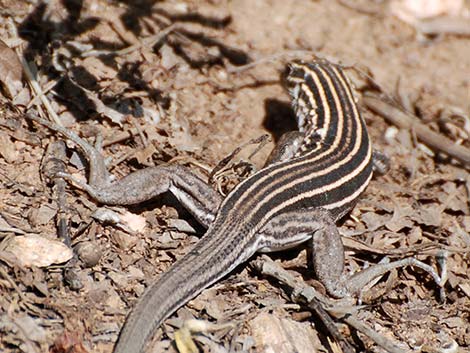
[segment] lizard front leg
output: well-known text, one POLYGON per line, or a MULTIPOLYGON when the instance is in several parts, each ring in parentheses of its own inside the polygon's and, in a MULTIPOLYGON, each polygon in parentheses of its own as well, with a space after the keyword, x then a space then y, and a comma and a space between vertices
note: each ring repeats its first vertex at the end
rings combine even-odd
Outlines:
POLYGON ((334 221, 326 209, 311 209, 304 209, 277 215, 261 228, 259 232, 259 251, 264 252, 275 251, 293 247, 307 240, 311 240, 314 271, 317 278, 325 287, 328 293, 337 298, 350 297, 358 297, 363 289, 376 278, 394 269, 409 266, 416 266, 429 273, 438 285, 443 281, 432 267, 416 259, 411 257, 384 264, 377 264, 352 275, 346 274, 344 270, 344 250, 340 235, 334 221))
POLYGON ((29 115, 28 118, 39 123, 60 134, 77 144, 89 163, 89 172, 88 183, 83 182, 67 173, 58 173, 57 175, 74 184, 85 191, 96 201, 108 205, 129 205, 141 203, 165 192, 170 191, 193 216, 206 228, 211 224, 222 200, 222 196, 212 189, 208 184, 186 167, 178 165, 170 165, 151 167, 136 171, 118 180, 113 181, 106 167, 106 163, 99 147, 95 147, 90 144, 71 131, 40 118, 29 115))

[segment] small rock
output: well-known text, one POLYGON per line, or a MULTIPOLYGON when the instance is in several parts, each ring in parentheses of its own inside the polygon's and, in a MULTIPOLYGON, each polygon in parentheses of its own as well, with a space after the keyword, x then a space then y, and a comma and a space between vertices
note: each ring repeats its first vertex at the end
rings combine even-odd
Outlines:
POLYGON ((192 234, 196 233, 195 229, 186 221, 182 219, 168 219, 167 222, 168 227, 174 228, 180 232, 187 233, 192 233, 192 234))
POLYGON ((180 59, 174 52, 173 48, 172 48, 168 45, 164 44, 160 49, 159 51, 162 59, 161 62, 162 67, 163 67, 167 70, 169 70, 175 66, 176 65, 177 65, 180 60, 180 59))
POLYGON ((102 252, 100 248, 93 242, 86 241, 81 243, 80 243, 75 246, 75 251, 86 267, 92 267, 98 264, 102 256, 102 252))
POLYGON ((33 266, 42 267, 46 267, 52 264, 64 263, 73 257, 73 253, 71 249, 61 242, 57 240, 52 240, 33 234, 22 236, 17 236, 10 239, 5 247, 5 251, 13 254, 19 261, 22 266, 29 267, 33 266))

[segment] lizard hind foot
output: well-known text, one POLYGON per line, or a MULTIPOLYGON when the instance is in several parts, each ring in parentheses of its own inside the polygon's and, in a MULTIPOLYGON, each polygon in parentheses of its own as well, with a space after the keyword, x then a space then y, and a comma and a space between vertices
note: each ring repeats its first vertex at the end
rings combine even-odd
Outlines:
POLYGON ((345 289, 348 294, 357 297, 360 301, 365 291, 374 280, 392 270, 408 266, 417 267, 428 273, 437 285, 442 288, 445 283, 445 274, 439 275, 433 267, 413 257, 410 257, 387 263, 380 263, 354 274, 345 281, 344 286, 345 289))

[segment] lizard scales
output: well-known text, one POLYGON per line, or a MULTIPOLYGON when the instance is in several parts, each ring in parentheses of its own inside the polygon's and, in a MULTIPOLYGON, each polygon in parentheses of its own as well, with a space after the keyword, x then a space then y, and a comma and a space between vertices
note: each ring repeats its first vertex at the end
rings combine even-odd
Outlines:
POLYGON ((298 120, 299 134, 289 155, 280 158, 237 185, 223 201, 206 233, 192 250, 176 263, 153 284, 148 287, 128 317, 116 345, 115 353, 142 352, 150 337, 164 320, 193 297, 248 259, 257 251, 272 251, 294 246, 311 238, 308 227, 304 227, 289 216, 275 223, 277 216, 307 209, 321 210, 335 221, 347 213, 354 205, 360 194, 364 191, 372 176, 372 152, 367 130, 358 110, 348 81, 340 67, 323 60, 317 60, 311 63, 296 62, 288 65, 287 86, 292 97, 293 105, 298 120), (281 232, 263 231, 270 223, 279 228, 281 232), (296 230, 292 236, 286 236, 283 227, 287 230, 296 230))

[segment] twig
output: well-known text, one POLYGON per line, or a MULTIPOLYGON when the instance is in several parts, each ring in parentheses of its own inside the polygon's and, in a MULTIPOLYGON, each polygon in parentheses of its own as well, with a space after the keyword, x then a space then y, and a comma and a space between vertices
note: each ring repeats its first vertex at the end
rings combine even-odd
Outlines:
POLYGON ((5 269, 1 266, 0 267, 0 276, 4 278, 17 293, 20 298, 24 303, 28 303, 28 299, 27 298, 23 293, 23 291, 19 288, 15 282, 9 275, 5 269))
MULTIPOLYGON (((361 6, 357 5, 354 1, 344 0, 337 0, 339 4, 347 8, 358 12, 359 13, 369 15, 379 15, 383 12, 378 9, 377 5, 375 9, 373 8, 371 9, 365 6, 361 6)), ((370 4, 369 7, 371 7, 370 4)))
POLYGON ((66 183, 64 179, 60 177, 56 177, 55 175, 60 172, 65 172, 64 161, 66 152, 65 149, 65 145, 63 141, 57 141, 49 144, 46 154, 48 156, 43 170, 46 176, 50 178, 54 185, 53 188, 58 206, 57 220, 58 234, 67 246, 71 248, 71 239, 68 230, 66 212, 67 206, 65 193, 66 183))
POLYGON ((29 64, 24 57, 21 57, 21 61, 25 75, 36 96, 40 96, 39 97, 42 103, 46 109, 49 115, 52 119, 57 125, 62 126, 62 124, 58 116, 52 107, 47 97, 42 90, 39 84, 35 78, 33 74, 29 64))
POLYGON ((351 344, 346 340, 343 334, 339 331, 334 322, 332 318, 319 302, 315 300, 313 300, 308 303, 308 307, 315 312, 317 316, 323 324, 327 330, 336 341, 342 344, 342 351, 345 353, 354 353, 355 351, 351 344))
POLYGON ((84 57, 98 56, 105 55, 122 56, 132 52, 134 52, 144 47, 148 47, 146 48, 152 47, 173 31, 175 31, 175 25, 171 24, 156 34, 142 39, 137 43, 123 49, 117 51, 103 50, 91 50, 87 52, 82 53, 81 56, 84 57))
POLYGON ((470 36, 470 19, 462 17, 441 16, 429 20, 419 21, 415 26, 417 31, 427 35, 444 34, 449 34, 465 36, 470 36))
POLYGON ((464 164, 470 166, 470 149, 460 145, 455 144, 453 141, 441 134, 435 132, 425 125, 419 122, 417 118, 411 114, 403 111, 397 107, 389 103, 383 98, 375 94, 365 93, 362 100, 367 107, 372 111, 380 115, 393 124, 400 128, 407 129, 412 129, 416 134, 418 139, 431 148, 437 151, 443 152, 452 157, 458 160, 464 164))

